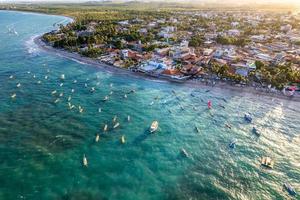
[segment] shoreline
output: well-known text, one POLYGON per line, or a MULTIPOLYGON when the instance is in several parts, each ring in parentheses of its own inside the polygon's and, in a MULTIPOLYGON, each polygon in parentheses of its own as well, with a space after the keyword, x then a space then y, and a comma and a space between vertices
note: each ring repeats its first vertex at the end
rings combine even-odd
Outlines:
POLYGON ((62 57, 73 60, 105 70, 114 73, 122 75, 129 75, 136 78, 143 78, 147 80, 165 81, 173 84, 177 84, 182 86, 186 86, 194 88, 197 87, 201 87, 209 90, 216 88, 222 90, 226 90, 239 93, 241 95, 246 93, 250 93, 254 95, 261 96, 267 96, 273 98, 289 100, 300 102, 300 95, 296 93, 293 97, 286 96, 280 91, 272 92, 265 88, 257 88, 250 86, 241 86, 239 87, 235 85, 231 85, 228 83, 221 81, 214 81, 217 83, 215 84, 201 81, 196 79, 184 80, 177 80, 170 77, 161 76, 159 77, 144 73, 140 72, 134 72, 130 70, 122 68, 117 67, 110 64, 104 63, 100 61, 95 60, 91 58, 82 56, 77 53, 73 53, 62 49, 56 49, 42 41, 41 36, 38 36, 33 39, 35 44, 42 50, 56 55, 62 57))

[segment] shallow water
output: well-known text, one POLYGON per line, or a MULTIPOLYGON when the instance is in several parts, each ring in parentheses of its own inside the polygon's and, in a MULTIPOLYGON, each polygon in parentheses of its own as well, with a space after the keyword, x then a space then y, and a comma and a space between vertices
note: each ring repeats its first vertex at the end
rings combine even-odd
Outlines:
POLYGON ((0 199, 286 199, 290 197, 282 187, 284 182, 289 182, 300 192, 300 103, 249 94, 242 94, 218 89, 196 88, 164 82, 147 80, 115 74, 41 51, 33 42, 33 37, 42 33, 53 29, 52 24, 67 19, 63 17, 25 13, 0 11, 0 156, 0 199), (261 156, 269 156, 275 159, 275 166, 272 171, 260 167, 259 160, 261 156), (153 120, 158 120, 160 125, 157 134, 150 135, 147 130, 153 120), (243 116, 246 111, 253 114, 254 119, 252 124, 244 123, 243 116), (262 136, 258 138, 250 132, 253 125, 262 131, 262 136), (233 150, 227 146, 232 139, 237 139, 237 147, 233 150), (14 27, 18 35, 7 34, 7 27, 14 27), (67 103, 68 96, 72 96, 71 103, 77 107, 70 110, 67 103), (114 129, 112 119, 116 115, 120 128, 114 129), (82 166, 83 153, 88 158, 88 168, 82 166), (185 159, 180 152, 183 147, 191 155, 185 159), (213 102, 213 110, 208 110, 206 104, 209 99, 213 102), (114 91, 107 102, 101 101, 110 91, 114 91), (120 144, 120 138, 124 134, 126 138, 126 144, 120 144), (108 132, 103 134, 103 126, 108 123, 108 132), (100 134, 100 141, 95 143, 95 134, 100 134), (225 128, 225 123, 231 124, 232 129, 225 128), (81 114, 78 110, 79 105, 85 110, 81 114), (60 79, 61 74, 65 74, 65 81, 60 79), (199 127, 200 133, 195 132, 195 126, 199 127), (131 122, 127 121, 127 115, 131 115, 131 122), (10 97, 13 93, 17 95, 14 100, 10 97), (96 90, 93 94, 90 90, 93 86, 96 90), (50 93, 57 89, 56 96, 50 93), (57 98, 61 100, 57 103, 53 103, 57 98), (62 98, 57 96, 63 92, 62 98), (103 112, 97 112, 100 107, 103 112), (10 74, 15 78, 9 79, 10 74), (129 93, 133 89, 137 92, 129 93), (128 99, 123 97, 127 93, 128 99))

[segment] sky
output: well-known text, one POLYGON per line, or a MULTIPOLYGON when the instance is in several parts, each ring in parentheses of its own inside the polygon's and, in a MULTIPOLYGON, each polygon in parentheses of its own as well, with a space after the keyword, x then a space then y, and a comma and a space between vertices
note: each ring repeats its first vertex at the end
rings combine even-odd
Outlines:
MULTIPOLYGON (((147 2, 151 1, 155 1, 174 2, 185 2, 183 1, 191 2, 196 3, 194 2, 205 3, 234 3, 245 4, 254 3, 259 4, 274 3, 278 3, 291 4, 300 5, 300 0, 138 0, 141 1, 147 1, 147 2)), ((56 1, 63 2, 61 1, 70 2, 75 2, 77 3, 91 1, 89 0, 0 0, 0 4, 2 2, 25 2, 23 1, 30 2, 58 2, 56 1)), ((94 1, 98 1, 100 2, 104 0, 91 0, 94 1)), ((130 1, 128 0, 121 0, 122 1, 130 1)), ((117 1, 121 1, 119 0, 117 0, 117 1)), ((115 0, 111 0, 113 1, 115 0)))

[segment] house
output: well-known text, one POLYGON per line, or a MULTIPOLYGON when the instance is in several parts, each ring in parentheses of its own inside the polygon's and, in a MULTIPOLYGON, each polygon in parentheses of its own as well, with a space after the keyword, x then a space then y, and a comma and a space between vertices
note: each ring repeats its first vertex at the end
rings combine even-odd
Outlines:
POLYGON ((292 30, 292 26, 289 24, 283 26, 281 26, 280 29, 282 32, 288 32, 292 30))
POLYGON ((214 49, 207 48, 203 50, 203 55, 206 56, 211 56, 214 51, 214 49))
POLYGON ((279 54, 276 54, 273 60, 274 65, 275 64, 278 64, 282 62, 284 60, 285 56, 285 54, 281 53, 277 53, 279 54))
POLYGON ((248 76, 249 72, 255 70, 256 68, 256 66, 254 61, 248 61, 245 63, 241 63, 233 64, 230 66, 235 67, 235 74, 237 74, 245 77, 248 76))
POLYGON ((229 36, 239 36, 240 35, 240 31, 236 29, 230 29, 232 30, 228 30, 227 33, 229 36))
POLYGON ((163 56, 169 55, 168 54, 170 50, 170 48, 168 47, 165 48, 161 48, 163 49, 156 48, 155 51, 158 55, 163 56))
POLYGON ((231 22, 231 26, 233 27, 237 27, 239 24, 239 22, 231 22))
POLYGON ((145 34, 143 35, 147 34, 148 30, 145 28, 141 28, 139 31, 140 34, 145 34))
POLYGON ((118 24, 122 26, 128 26, 129 25, 129 21, 127 20, 123 21, 119 21, 118 24))
POLYGON ((261 61, 265 62, 269 62, 273 60, 273 58, 268 54, 258 53, 260 54, 256 54, 254 57, 261 61))

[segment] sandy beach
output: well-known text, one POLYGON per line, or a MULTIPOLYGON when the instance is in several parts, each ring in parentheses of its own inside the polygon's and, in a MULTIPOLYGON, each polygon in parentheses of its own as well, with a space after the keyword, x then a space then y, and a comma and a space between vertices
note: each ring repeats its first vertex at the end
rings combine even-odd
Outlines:
POLYGON ((215 81, 215 84, 206 81, 202 81, 198 79, 182 80, 177 80, 170 77, 160 76, 159 77, 139 72, 134 72, 127 69, 121 68, 92 59, 93 58, 84 57, 76 53, 69 52, 61 49, 56 49, 42 41, 41 36, 37 36, 39 37, 34 38, 34 42, 39 48, 43 50, 61 57, 77 61, 78 62, 100 68, 113 73, 139 78, 143 78, 149 80, 156 80, 165 81, 169 82, 173 84, 184 85, 190 87, 200 87, 209 90, 216 89, 227 90, 238 93, 240 95, 244 95, 250 93, 257 96, 267 96, 273 98, 277 98, 295 101, 300 101, 300 96, 298 92, 292 97, 286 96, 280 91, 271 91, 266 88, 257 88, 250 86, 244 86, 230 85, 229 83, 222 81, 215 81))

